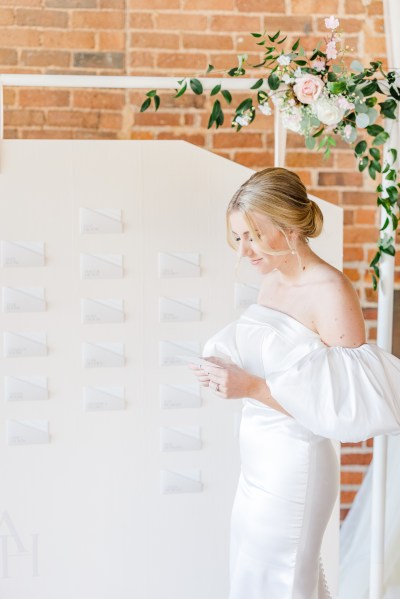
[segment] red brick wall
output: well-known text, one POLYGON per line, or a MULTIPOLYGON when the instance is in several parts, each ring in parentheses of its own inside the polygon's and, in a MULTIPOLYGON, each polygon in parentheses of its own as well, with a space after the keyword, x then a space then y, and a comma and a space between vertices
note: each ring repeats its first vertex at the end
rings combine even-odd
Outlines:
MULTIPOLYGON (((126 75, 203 75, 209 62, 219 69, 236 66, 236 53, 248 52, 250 60, 258 61, 260 54, 249 32, 267 30, 271 33, 280 30, 288 34, 287 45, 301 36, 304 47, 311 50, 325 34, 324 17, 334 14, 340 18, 351 53, 365 64, 376 57, 385 61, 385 43, 381 0, 372 1, 367 6, 360 0, 160 0, 0 0, 0 72, 126 75)), ((256 169, 273 164, 273 118, 261 116, 248 128, 236 134, 230 127, 232 112, 226 111, 226 120, 222 130, 206 130, 210 99, 190 94, 173 101, 168 93, 161 93, 162 105, 159 112, 138 113, 145 93, 125 90, 5 89, 5 137, 12 138, 174 139, 183 139, 256 169)), ((305 151, 302 137, 289 133, 286 165, 300 175, 310 192, 343 207, 345 216, 344 249, 345 272, 358 292, 363 306, 370 341, 376 340, 376 294, 372 289, 368 264, 375 252, 378 224, 374 186, 367 176, 358 172, 352 151, 341 142, 325 162, 320 154, 305 151)), ((342 518, 346 514, 371 459, 372 441, 358 444, 342 444, 342 518)), ((234 101, 244 98, 245 94, 234 94, 234 101)))

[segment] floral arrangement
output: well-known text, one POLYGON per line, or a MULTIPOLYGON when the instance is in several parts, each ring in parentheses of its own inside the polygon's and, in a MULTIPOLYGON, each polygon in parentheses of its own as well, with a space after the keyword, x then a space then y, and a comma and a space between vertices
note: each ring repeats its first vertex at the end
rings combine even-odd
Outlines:
MULTIPOLYGON (((396 120, 400 98, 400 75, 394 70, 384 73, 381 61, 374 61, 366 68, 356 59, 347 68, 344 59, 350 48, 343 45, 343 32, 339 30, 339 20, 331 15, 324 20, 329 33, 307 57, 299 38, 287 53, 281 49, 287 37, 278 32, 273 35, 265 33, 250 33, 257 40, 256 44, 265 50, 262 61, 254 66, 248 63, 246 54, 238 55, 238 66, 222 72, 230 77, 243 77, 246 73, 246 66, 256 69, 263 69, 263 76, 250 88, 256 97, 249 96, 237 106, 231 124, 237 131, 253 122, 258 114, 271 115, 273 107, 281 112, 283 126, 305 137, 306 148, 322 150, 325 158, 329 156, 337 136, 353 147, 357 158, 359 171, 367 170, 370 177, 375 180, 378 172, 383 176, 376 188, 378 205, 383 205, 387 215, 382 231, 391 223, 392 233, 383 233, 377 241, 378 249, 370 264, 374 290, 379 276, 379 262, 383 252, 395 256, 394 234, 399 223, 399 191, 397 162, 397 148, 387 148, 389 133, 375 121, 380 117, 396 120), (379 148, 386 143, 385 153, 379 148), (379 71, 380 79, 375 76, 379 71)), ((204 94, 203 85, 198 78, 185 78, 180 81, 175 97, 183 95, 189 87, 196 94, 204 94)), ((207 128, 221 126, 224 121, 224 112, 218 97, 213 104, 207 128)), ((229 106, 233 96, 222 82, 227 82, 225 78, 211 89, 210 96, 221 96, 229 106)), ((155 110, 160 107, 160 98, 156 90, 150 90, 140 109, 142 113, 148 109, 153 101, 155 110)), ((208 65, 207 73, 215 70, 213 65, 208 65)))

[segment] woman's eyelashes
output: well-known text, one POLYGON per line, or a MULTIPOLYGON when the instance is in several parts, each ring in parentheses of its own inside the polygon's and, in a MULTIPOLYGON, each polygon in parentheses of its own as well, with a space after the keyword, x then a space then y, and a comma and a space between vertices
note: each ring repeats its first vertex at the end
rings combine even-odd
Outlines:
MULTIPOLYGON (((234 239, 236 240, 234 241, 239 242, 241 238, 239 237, 238 237, 234 239)), ((263 236, 259 233, 257 233, 257 236, 259 239, 263 236)), ((252 242, 253 240, 253 238, 249 238, 248 241, 252 242)))

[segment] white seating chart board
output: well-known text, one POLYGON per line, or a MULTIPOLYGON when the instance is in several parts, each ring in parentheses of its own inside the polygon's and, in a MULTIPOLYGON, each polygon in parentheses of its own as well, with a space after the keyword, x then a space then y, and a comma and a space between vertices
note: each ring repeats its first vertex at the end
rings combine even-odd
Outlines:
MULTIPOLYGON (((1 407, 0 466, 0 594, 3 599, 134 599, 221 599, 228 596, 229 521, 239 470, 238 430, 242 400, 224 401, 200 386, 182 357, 200 354, 205 340, 256 301, 260 281, 249 265, 241 265, 241 281, 235 280, 236 256, 225 240, 225 209, 233 193, 253 171, 181 141, 98 141, 8 140, 1 143, 0 178, 0 274, 1 300, 0 403, 1 407)), ((342 268, 342 210, 318 199, 327 219, 326 232, 312 245, 323 258, 342 268)), ((324 543, 331 557, 325 569, 332 585, 336 576, 339 510, 335 509, 324 543)))

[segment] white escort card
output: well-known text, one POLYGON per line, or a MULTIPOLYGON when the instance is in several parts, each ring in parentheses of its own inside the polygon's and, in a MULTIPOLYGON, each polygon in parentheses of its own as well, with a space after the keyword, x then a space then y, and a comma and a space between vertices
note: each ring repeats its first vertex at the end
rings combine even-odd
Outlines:
POLYGON ((197 321, 201 319, 200 304, 200 299, 195 297, 187 298, 177 298, 159 297, 159 314, 161 322, 194 321, 197 321))
POLYGON ((106 299, 84 298, 81 301, 81 319, 82 323, 90 324, 109 323, 120 323, 124 321, 123 300, 121 299, 106 299))
POLYGON ((90 343, 86 342, 82 344, 82 351, 83 365, 87 368, 120 367, 124 367, 124 346, 122 343, 102 342, 90 343))
POLYGON ((234 292, 234 300, 235 308, 247 308, 252 304, 257 303, 257 299, 259 294, 259 286, 240 283, 235 283, 234 292))
POLYGON ((183 341, 161 340, 159 343, 159 363, 161 366, 182 365, 188 364, 187 363, 184 358, 193 358, 198 356, 200 352, 200 343, 196 341, 183 341))
POLYGON ((2 241, 2 266, 7 267, 15 266, 24 267, 28 267, 32 266, 36 267, 45 265, 44 242, 12 241, 2 241))
POLYGON ((80 208, 80 232, 86 234, 103 234, 122 233, 122 218, 120 209, 84 208, 80 208))
POLYGON ((47 356, 47 349, 46 332, 19 331, 17 332, 4 332, 4 353, 5 357, 28 357, 47 356))
POLYGON ((42 287, 3 287, 2 300, 3 311, 11 313, 36 312, 44 312, 46 309, 45 294, 45 289, 42 287))
POLYGON ((88 386, 84 388, 84 411, 121 410, 125 409, 124 387, 120 386, 104 386, 92 387, 88 386))
POLYGON ((192 425, 188 426, 160 427, 160 449, 162 452, 179 450, 183 451, 198 450, 202 448, 201 430, 199 425, 192 425))
POLYGON ((48 396, 47 377, 43 376, 6 376, 4 381, 5 391, 5 401, 30 401, 47 400, 48 396))
POLYGON ((81 273, 81 279, 110 279, 123 278, 123 256, 119 254, 93 254, 81 253, 80 259, 81 273))
POLYGON ((200 393, 200 385, 196 383, 190 384, 176 384, 172 385, 166 384, 160 384, 159 392, 160 408, 166 409, 199 408, 202 404, 202 399, 200 393))
POLYGON ((7 441, 8 445, 17 445, 36 444, 49 443, 49 424, 48 420, 38 420, 34 419, 24 420, 11 420, 7 420, 7 441))
POLYGON ((200 277, 200 253, 166 252, 159 252, 158 257, 159 277, 163 278, 172 277, 200 277))
POLYGON ((203 489, 203 485, 201 481, 201 470, 195 469, 176 469, 172 470, 160 470, 160 490, 162 494, 170 494, 190 492, 201 492, 203 489))

